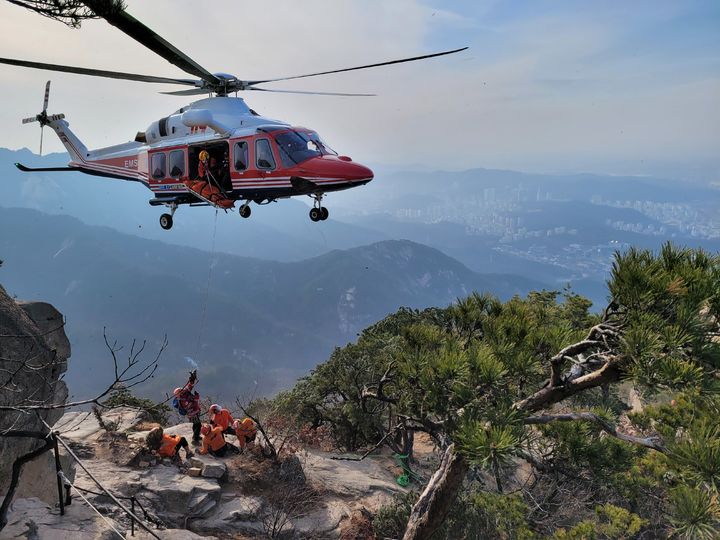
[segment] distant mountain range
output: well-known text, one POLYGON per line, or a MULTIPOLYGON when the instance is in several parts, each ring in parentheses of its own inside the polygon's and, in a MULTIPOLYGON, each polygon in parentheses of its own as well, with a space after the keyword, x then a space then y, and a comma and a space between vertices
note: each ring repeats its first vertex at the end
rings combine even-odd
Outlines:
POLYGON ((251 219, 243 220, 235 213, 215 213, 209 208, 181 208, 171 231, 162 231, 156 222, 162 210, 146 204, 151 195, 142 185, 69 173, 20 173, 12 164, 17 161, 36 166, 64 165, 68 158, 62 153, 39 158, 28 150, 0 150, 0 205, 36 209, 48 213, 71 215, 90 225, 106 225, 120 232, 209 251, 214 243, 217 252, 285 262, 299 261, 337 249, 347 249, 386 240, 406 239, 436 248, 480 273, 517 274, 561 288, 569 283, 600 306, 606 301, 604 283, 613 252, 632 245, 656 249, 666 240, 715 251, 720 249, 720 192, 716 186, 645 177, 575 174, 530 174, 503 170, 475 169, 460 172, 391 170, 375 166, 376 179, 365 187, 328 195, 330 221, 314 224, 307 219, 308 205, 298 198, 255 208, 251 219))
POLYGON ((107 227, 89 226, 73 218, 23 209, 0 208, 0 258, 5 261, 0 271, 0 284, 20 299, 37 299, 53 303, 67 318, 67 333, 72 341, 73 356, 67 378, 72 391, 86 396, 108 379, 109 357, 102 340, 103 327, 121 343, 148 338, 149 351, 155 351, 166 332, 171 343, 163 358, 161 371, 145 392, 157 394, 175 386, 194 362, 200 365, 206 394, 227 398, 253 390, 256 381, 263 394, 289 385, 300 375, 327 357, 334 347, 351 341, 361 329, 402 306, 417 307, 444 305, 475 290, 489 291, 504 298, 545 287, 541 281, 510 275, 479 274, 437 250, 411 241, 384 241, 345 250, 336 250, 298 262, 276 262, 203 251, 123 234, 107 227))
POLYGON ((67 173, 20 173, 13 162, 45 167, 67 164, 66 154, 38 157, 28 150, 0 150, 1 258, 7 259, 0 281, 21 297, 57 300, 74 332, 79 370, 68 375, 82 381, 95 381, 107 358, 99 340, 102 323, 123 338, 172 334, 167 367, 175 378, 185 356, 205 364, 205 369, 229 370, 233 377, 215 376, 221 393, 232 394, 228 380, 255 381, 267 388, 285 386, 338 345, 352 339, 359 329, 400 306, 443 305, 474 288, 491 290, 502 296, 541 287, 562 289, 567 283, 602 307, 607 301, 605 283, 614 251, 634 246, 656 249, 665 241, 720 251, 720 187, 646 177, 536 174, 480 169, 457 172, 435 171, 391 171, 376 166, 376 179, 367 186, 327 196, 330 220, 312 224, 302 198, 255 207, 249 220, 207 208, 180 208, 172 231, 161 231, 157 221, 162 210, 146 204, 152 194, 140 184, 67 173), (45 214, 22 213, 9 207, 39 210, 45 214), (212 286, 205 291, 212 260, 212 286), (203 333, 199 353, 197 334, 203 333))

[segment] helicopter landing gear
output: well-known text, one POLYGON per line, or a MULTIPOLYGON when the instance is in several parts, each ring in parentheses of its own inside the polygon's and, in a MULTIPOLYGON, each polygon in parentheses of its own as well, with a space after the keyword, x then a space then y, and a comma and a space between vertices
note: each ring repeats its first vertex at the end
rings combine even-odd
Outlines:
POLYGON ((173 217, 169 214, 165 213, 160 216, 160 225, 162 229, 167 230, 171 229, 173 225, 173 217))
POLYGON ((251 213, 251 209, 249 205, 249 201, 239 207, 239 213, 242 218, 246 218, 250 217, 251 213))
POLYGON ((159 220, 161 228, 165 230, 170 230, 173 225, 173 216, 178 207, 177 203, 173 203, 169 205, 170 209, 170 213, 165 213, 161 215, 159 220))
POLYGON ((328 209, 322 206, 322 199, 324 195, 323 193, 318 193, 310 195, 314 200, 314 205, 309 214, 310 219, 314 222, 328 219, 329 215, 328 209))

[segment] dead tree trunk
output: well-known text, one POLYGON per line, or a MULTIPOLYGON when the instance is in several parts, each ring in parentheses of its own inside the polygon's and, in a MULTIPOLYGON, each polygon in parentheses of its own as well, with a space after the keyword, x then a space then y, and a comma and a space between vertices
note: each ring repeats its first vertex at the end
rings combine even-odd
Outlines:
POLYGON ((443 524, 462 486, 468 467, 464 459, 456 452, 452 443, 446 450, 437 471, 435 472, 412 510, 404 536, 402 540, 428 540, 443 524))

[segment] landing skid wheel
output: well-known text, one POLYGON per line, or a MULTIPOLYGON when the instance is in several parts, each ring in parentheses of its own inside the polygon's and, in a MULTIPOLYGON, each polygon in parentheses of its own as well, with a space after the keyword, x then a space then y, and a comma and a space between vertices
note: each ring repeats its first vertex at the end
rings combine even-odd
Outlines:
POLYGON ((173 218, 171 214, 166 213, 161 215, 159 220, 161 228, 165 230, 169 230, 172 228, 173 224, 173 218))
POLYGON ((250 217, 251 213, 251 208, 247 205, 242 205, 239 209, 239 213, 242 218, 246 218, 250 217))
POLYGON ((314 199, 313 207, 309 213, 310 218, 313 222, 322 221, 328 219, 329 215, 328 209, 322 206, 323 193, 316 193, 309 196, 314 199))

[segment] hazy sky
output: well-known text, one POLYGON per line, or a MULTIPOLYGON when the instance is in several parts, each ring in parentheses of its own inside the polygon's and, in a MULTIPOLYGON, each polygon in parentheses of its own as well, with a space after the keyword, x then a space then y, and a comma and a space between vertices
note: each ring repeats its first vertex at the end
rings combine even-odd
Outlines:
MULTIPOLYGON (((555 0, 484 1, 384 0, 239 0, 204 2, 185 0, 128 0, 128 11, 213 72, 225 71, 247 79, 285 76, 368 63, 463 46, 471 49, 457 55, 406 65, 276 84, 274 88, 379 93, 376 98, 339 98, 246 93, 242 96, 261 114, 317 129, 334 147, 361 162, 443 169, 490 167, 545 171, 569 170, 720 178, 720 3, 716 0, 586 2, 555 0)), ((38 126, 22 126, 19 119, 39 112, 45 80, 53 79, 49 113, 65 112, 72 128, 90 148, 124 142, 150 123, 185 104, 189 98, 162 96, 156 92, 178 88, 0 66, 0 146, 38 150, 38 126)), ((103 21, 89 21, 75 31, 0 0, 0 56, 173 77, 187 76, 103 21)), ((62 150, 58 140, 48 131, 44 146, 49 151, 62 150)))

